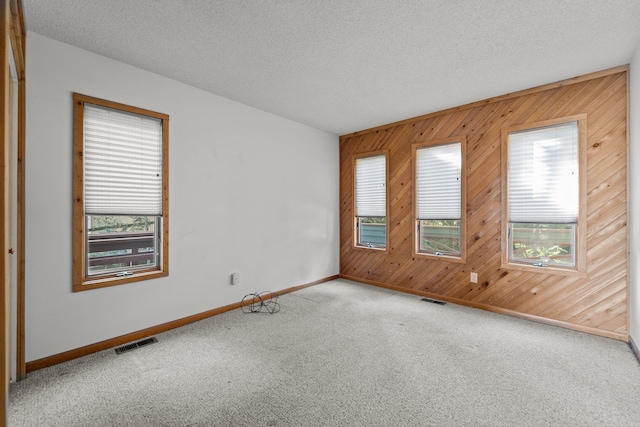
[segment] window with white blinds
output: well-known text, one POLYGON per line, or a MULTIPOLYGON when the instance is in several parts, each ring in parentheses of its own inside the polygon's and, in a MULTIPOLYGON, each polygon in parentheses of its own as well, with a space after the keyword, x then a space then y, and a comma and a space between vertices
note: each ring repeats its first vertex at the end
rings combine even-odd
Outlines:
POLYGON ((533 124, 527 128, 520 127, 503 130, 503 140, 507 154, 503 160, 503 169, 506 173, 506 185, 503 195, 503 208, 506 212, 507 220, 503 227, 503 238, 506 242, 502 263, 519 264, 519 268, 538 268, 553 267, 557 273, 562 269, 585 271, 585 260, 584 246, 579 244, 579 239, 584 239, 585 225, 585 213, 580 211, 580 198, 585 197, 580 170, 586 160, 580 150, 580 137, 586 116, 577 116, 562 122, 556 121, 533 124))
POLYGON ((354 193, 355 217, 354 242, 355 246, 377 249, 385 249, 387 244, 387 227, 386 223, 387 207, 387 189, 386 154, 375 154, 355 158, 354 167, 354 193))
POLYGON ((73 261, 73 291, 79 291, 151 279, 168 275, 168 146, 168 115, 136 107, 74 93, 74 108, 73 261))
POLYGON ((416 181, 417 191, 417 218, 421 220, 459 220, 461 216, 461 142, 427 147, 418 149, 416 156, 417 161, 416 170, 417 177, 416 181))
POLYGON ((376 155, 376 156, 357 158, 355 168, 355 208, 357 217, 386 217, 386 155, 376 155))
POLYGON ((162 164, 162 119, 141 115, 86 103, 84 109, 84 214, 89 215, 127 215, 162 216, 162 164))
POLYGON ((538 223, 557 224, 576 223, 578 218, 579 196, 578 128, 577 121, 553 126, 510 133, 508 137, 509 209, 509 221, 516 223, 538 223))
POLYGON ((415 175, 415 198, 417 229, 417 253, 440 257, 448 257, 448 261, 465 262, 462 234, 463 226, 462 210, 463 196, 463 138, 457 140, 437 141, 416 145, 414 153, 415 175))

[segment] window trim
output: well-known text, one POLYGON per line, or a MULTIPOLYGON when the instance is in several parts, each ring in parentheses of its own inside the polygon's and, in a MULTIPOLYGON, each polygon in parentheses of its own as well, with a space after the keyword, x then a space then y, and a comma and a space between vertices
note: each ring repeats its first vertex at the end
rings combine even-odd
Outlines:
POLYGON ((169 229, 168 176, 169 157, 169 115, 136 107, 80 94, 73 93, 74 110, 73 139, 74 146, 73 211, 73 292, 83 291, 168 276, 169 256, 169 229), (84 202, 84 181, 83 154, 84 138, 83 134, 84 110, 84 103, 93 104, 127 112, 153 117, 162 120, 162 161, 163 171, 162 196, 163 214, 161 218, 161 245, 162 249, 160 265, 152 269, 134 270, 132 275, 124 277, 107 276, 97 277, 89 277, 86 273, 86 249, 85 245, 86 223, 83 206, 84 202))
POLYGON ((587 114, 576 115, 513 126, 501 129, 501 137, 502 215, 501 238, 501 268, 509 270, 516 270, 540 273, 556 274, 566 276, 587 277, 586 263, 587 249, 587 151, 587 114), (508 234, 509 224, 509 178, 508 171, 509 133, 529 130, 562 124, 577 121, 578 137, 579 200, 578 223, 576 227, 575 243, 575 251, 576 263, 575 267, 567 267, 547 266, 541 267, 523 263, 517 263, 509 260, 509 238, 508 234))
POLYGON ((414 189, 413 194, 413 213, 414 255, 435 260, 466 264, 467 251, 466 236, 466 180, 466 135, 461 136, 425 141, 412 144, 412 181, 414 189), (418 150, 424 148, 460 142, 461 158, 461 184, 460 239, 460 253, 458 256, 448 255, 438 255, 420 251, 419 220, 417 216, 418 187, 417 184, 417 158, 418 150))
POLYGON ((359 250, 375 251, 381 253, 389 253, 389 212, 390 208, 389 195, 389 172, 390 168, 389 161, 389 150, 380 150, 357 154, 352 155, 352 191, 353 195, 352 200, 352 216, 353 220, 352 225, 352 245, 354 249, 359 250), (385 237, 385 247, 383 248, 362 246, 358 244, 358 218, 356 215, 356 159, 379 156, 380 155, 385 155, 385 197, 386 201, 385 206, 386 210, 385 237))

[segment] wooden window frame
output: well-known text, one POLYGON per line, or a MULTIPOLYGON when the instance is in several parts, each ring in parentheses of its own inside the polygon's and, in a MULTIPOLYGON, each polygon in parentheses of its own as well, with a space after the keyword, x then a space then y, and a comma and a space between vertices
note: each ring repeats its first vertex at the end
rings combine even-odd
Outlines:
POLYGON ((169 207, 168 203, 169 129, 169 116, 161 113, 106 100, 75 93, 73 97, 74 107, 74 180, 73 238, 73 291, 77 292, 147 280, 168 276, 169 256, 169 207), (85 103, 96 105, 127 112, 157 118, 162 121, 162 171, 163 175, 162 192, 162 199, 163 213, 161 217, 161 253, 159 265, 152 269, 133 270, 132 275, 123 277, 108 276, 96 277, 88 277, 86 273, 86 251, 85 242, 86 224, 84 212, 84 188, 83 155, 84 137, 83 133, 84 121, 84 107, 85 103))
POLYGON ((352 236, 353 248, 357 250, 362 250, 373 251, 381 253, 388 253, 389 251, 389 195, 389 172, 390 168, 389 161, 389 150, 378 150, 380 151, 375 151, 357 154, 352 155, 352 166, 353 184, 352 182, 353 194, 352 207, 353 217, 352 236), (358 216, 356 216, 356 159, 379 156, 380 155, 385 155, 385 197, 386 201, 385 206, 386 211, 385 236, 385 247, 381 248, 364 246, 358 244, 358 216))
POLYGON ((502 213, 501 242, 501 268, 508 270, 514 270, 562 275, 564 276, 587 277, 586 261, 587 253, 587 155, 587 113, 570 116, 504 128, 501 131, 501 139, 502 213), (508 234, 509 224, 509 177, 508 173, 509 133, 530 130, 562 124, 577 121, 578 137, 579 199, 578 223, 576 227, 575 248, 576 265, 573 267, 541 266, 513 262, 509 260, 509 238, 508 234))
POLYGON ((423 258, 465 264, 467 254, 466 245, 466 153, 466 135, 459 136, 443 139, 431 140, 412 144, 412 180, 414 188, 413 197, 413 211, 414 225, 413 229, 414 239, 414 254, 423 258), (432 253, 422 252, 420 250, 417 211, 418 192, 417 179, 417 151, 423 148, 449 144, 458 142, 461 144, 461 184, 460 239, 460 252, 459 256, 445 255, 437 255, 432 253))

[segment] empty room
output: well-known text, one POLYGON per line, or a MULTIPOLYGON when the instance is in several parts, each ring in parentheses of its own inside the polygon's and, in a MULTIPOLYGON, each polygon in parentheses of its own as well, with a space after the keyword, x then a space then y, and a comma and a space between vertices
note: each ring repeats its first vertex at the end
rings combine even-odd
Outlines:
POLYGON ((640 2, 633 0, 461 0, 355 1, 0 0, 4 72, 2 88, 2 308, 3 398, 1 426, 640 426, 640 110, 640 2))

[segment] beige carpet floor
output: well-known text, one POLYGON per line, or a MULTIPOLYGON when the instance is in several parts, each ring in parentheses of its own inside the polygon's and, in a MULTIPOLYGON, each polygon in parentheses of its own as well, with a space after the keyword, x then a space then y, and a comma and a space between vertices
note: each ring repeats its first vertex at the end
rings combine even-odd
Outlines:
POLYGON ((155 336, 159 342, 119 355, 109 350, 31 373, 27 379, 10 387, 10 427, 79 426, 503 426, 640 426, 640 367, 626 343, 459 306, 430 304, 415 296, 340 280, 336 280, 279 297, 280 313, 244 314, 239 309, 155 336))

